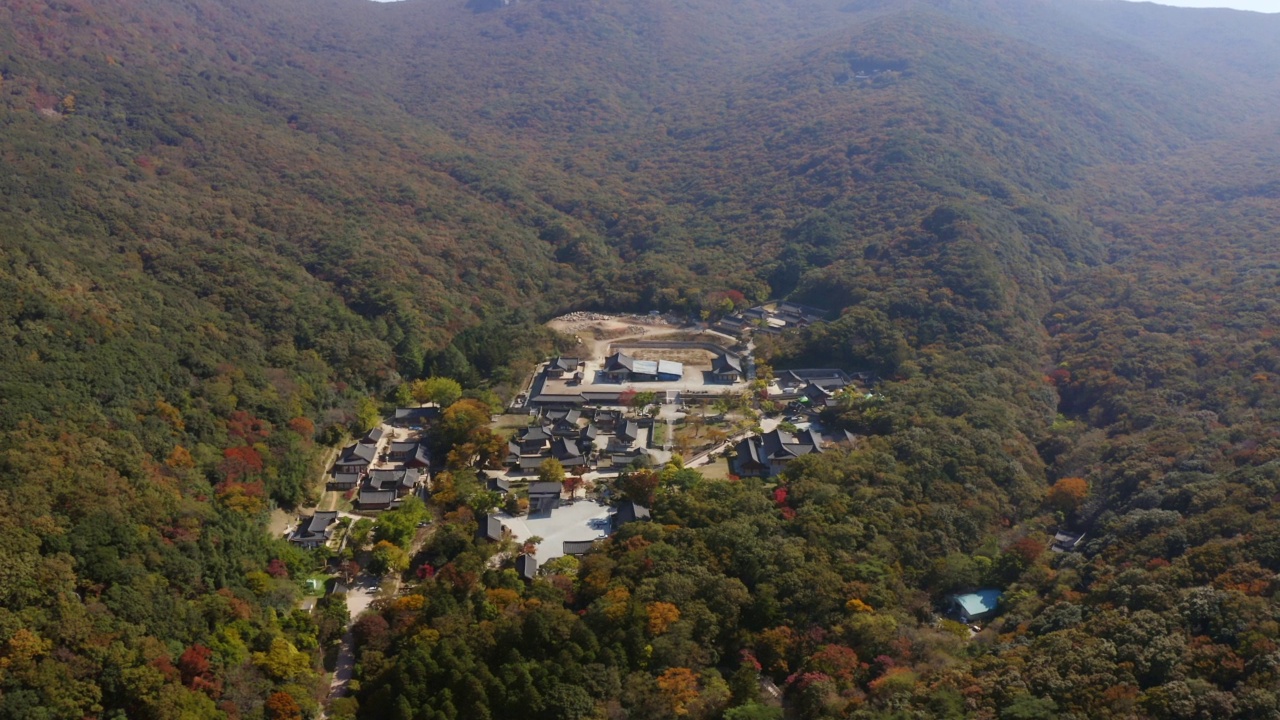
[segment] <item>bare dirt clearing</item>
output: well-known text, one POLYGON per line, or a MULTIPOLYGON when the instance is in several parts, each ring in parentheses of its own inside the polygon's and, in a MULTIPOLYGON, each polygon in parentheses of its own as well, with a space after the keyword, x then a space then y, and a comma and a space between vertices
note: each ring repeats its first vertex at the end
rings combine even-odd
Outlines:
POLYGON ((696 349, 671 349, 638 348, 634 349, 627 349, 627 353, 639 360, 664 361, 679 362, 688 367, 711 367, 714 357, 709 351, 696 349))

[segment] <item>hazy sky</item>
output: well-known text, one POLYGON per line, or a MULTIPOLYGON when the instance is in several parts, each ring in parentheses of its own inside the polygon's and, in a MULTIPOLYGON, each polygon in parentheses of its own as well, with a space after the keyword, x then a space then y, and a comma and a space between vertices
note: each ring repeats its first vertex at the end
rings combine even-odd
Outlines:
POLYGON ((1280 12, 1280 0, 1162 0, 1157 4, 1187 7, 1227 7, 1244 10, 1275 13, 1280 12))
MULTIPOLYGON (((1280 13, 1280 0, 1160 0, 1157 4, 1185 7, 1224 7, 1261 12, 1280 13)), ((381 2, 390 2, 396 0, 374 0, 381 2)))
MULTIPOLYGON (((1260 12, 1280 13, 1280 0, 1162 0, 1156 4, 1186 7, 1228 7, 1243 10, 1250 10, 1260 12)), ((395 0, 375 0, 382 2, 387 2, 395 0)))

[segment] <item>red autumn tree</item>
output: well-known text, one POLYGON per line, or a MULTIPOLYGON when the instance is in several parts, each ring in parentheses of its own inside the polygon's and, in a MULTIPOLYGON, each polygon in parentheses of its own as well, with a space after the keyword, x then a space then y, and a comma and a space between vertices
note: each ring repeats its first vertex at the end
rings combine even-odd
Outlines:
POLYGON ((234 411, 227 420, 227 428, 230 435, 241 438, 248 444, 253 444, 264 440, 271 435, 271 425, 266 421, 256 417, 245 411, 234 411))
POLYGON ((289 429, 304 438, 309 440, 314 436, 315 430, 315 426, 313 421, 305 417, 296 417, 288 421, 289 429))
POLYGON ((302 720, 302 712, 296 701, 289 694, 282 692, 276 692, 267 699, 264 707, 266 718, 270 720, 302 720))
POLYGON ((645 506, 652 504, 660 479, 656 472, 648 470, 641 470, 636 472, 624 473, 618 480, 618 488, 626 498, 645 506))
POLYGON ((211 670, 209 659, 212 653, 210 649, 199 644, 195 644, 184 651, 177 662, 183 684, 191 688, 197 679, 207 677, 211 670))
POLYGON ((567 476, 563 483, 563 489, 571 497, 573 497, 577 489, 583 485, 585 481, 581 476, 567 476))
POLYGON ((218 467, 228 482, 237 482, 247 477, 254 476, 261 472, 264 466, 262 457, 254 448, 246 446, 237 446, 224 450, 224 460, 218 467))

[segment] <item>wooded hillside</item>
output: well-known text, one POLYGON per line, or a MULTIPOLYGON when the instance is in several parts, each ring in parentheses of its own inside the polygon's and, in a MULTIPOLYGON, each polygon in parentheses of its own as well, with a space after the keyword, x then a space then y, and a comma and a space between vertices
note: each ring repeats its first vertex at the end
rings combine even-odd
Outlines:
POLYGON ((1280 112, 1280 18, 1119 2, 979 0, 632 0, 445 1, 287 0, 15 0, 0 7, 0 609, 0 718, 285 717, 314 714, 324 690, 317 659, 334 628, 293 608, 310 559, 264 533, 267 509, 301 504, 317 479, 319 459, 373 399, 390 402, 401 383, 435 373, 505 392, 557 341, 536 324, 566 309, 670 310, 700 318, 730 291, 754 302, 782 296, 831 309, 836 320, 761 347, 774 367, 828 363, 882 374, 878 397, 845 404, 824 420, 867 436, 856 448, 799 462, 776 483, 710 481, 679 467, 660 471, 652 526, 624 531, 599 552, 526 585, 484 564, 493 551, 469 541, 475 520, 457 509, 424 558, 438 571, 360 629, 359 703, 365 718, 773 717, 752 692, 757 671, 774 678, 796 717, 1278 717, 1275 535, 1277 463, 1280 188, 1274 176, 1280 112), (933 620, 948 593, 989 583, 1006 589, 1001 614, 980 636, 933 620), (1058 527, 1088 531, 1079 552, 1053 556, 1044 550, 1058 527))

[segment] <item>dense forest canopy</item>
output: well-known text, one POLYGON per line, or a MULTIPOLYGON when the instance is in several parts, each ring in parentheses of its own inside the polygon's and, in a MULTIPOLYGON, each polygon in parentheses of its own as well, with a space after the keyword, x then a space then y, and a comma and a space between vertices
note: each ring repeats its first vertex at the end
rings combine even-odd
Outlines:
MULTIPOLYGON (((265 533, 267 510, 306 503, 330 447, 409 379, 451 376, 474 402, 509 392, 562 341, 538 323, 570 309, 665 310, 700 318, 730 291, 752 302, 781 296, 831 309, 833 320, 759 345, 760 359, 778 368, 829 364, 884 377, 874 396, 847 398, 822 420, 863 436, 853 447, 799 461, 775 481, 716 482, 674 465, 633 480, 652 494, 654 523, 625 529, 579 563, 564 561, 528 585, 492 561, 464 501, 440 500, 443 520, 407 575, 407 594, 356 621, 357 693, 331 716, 410 718, 778 718, 756 681, 776 681, 789 714, 801 718, 1280 718, 1279 512, 1280 287, 1280 17, 1082 0, 527 0, 515 3, 456 0, 11 0, 0 6, 0 658, 0 718, 314 718, 326 688, 319 657, 342 631, 337 600, 302 613, 297 596, 316 559, 265 533), (981 586, 1004 589, 1000 614, 980 635, 936 618, 948 594, 981 586), (1087 532, 1076 553, 1046 552, 1059 528, 1087 532)), ((457 489, 477 484, 456 467, 457 489)))

